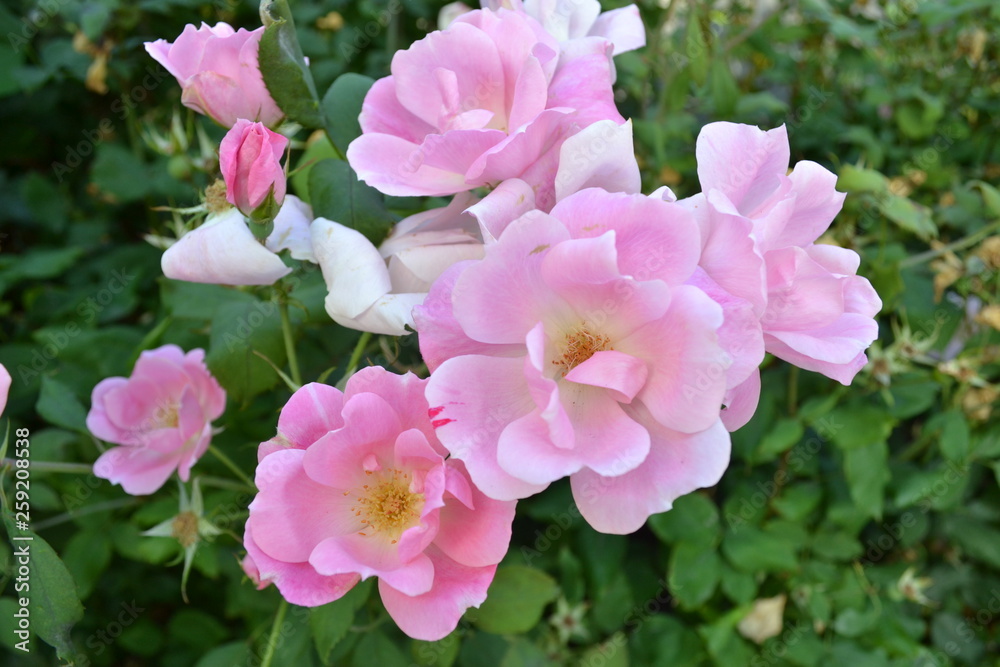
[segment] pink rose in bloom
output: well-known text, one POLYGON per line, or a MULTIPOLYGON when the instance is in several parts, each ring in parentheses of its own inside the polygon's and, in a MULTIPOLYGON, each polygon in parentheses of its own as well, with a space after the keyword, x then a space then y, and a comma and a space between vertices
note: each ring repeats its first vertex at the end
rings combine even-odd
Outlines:
POLYGON ((94 475, 122 486, 127 493, 134 495, 151 494, 160 488, 175 469, 183 481, 188 481, 191 467, 207 450, 212 434, 211 422, 222 415, 227 395, 205 367, 203 350, 195 349, 186 354, 174 344, 142 352, 129 378, 113 377, 101 381, 93 390, 91 408, 86 421, 90 433, 103 440, 120 445, 104 452, 94 464, 94 475))
POLYGON ((399 376, 373 366, 351 376, 343 393, 326 385, 308 384, 295 393, 280 414, 277 436, 259 447, 256 483, 260 492, 251 504, 244 542, 248 553, 243 567, 259 586, 273 582, 289 602, 312 607, 338 599, 361 579, 378 576, 380 596, 388 612, 405 633, 420 640, 438 640, 454 630, 465 609, 482 604, 498 563, 508 550, 515 503, 490 500, 471 484, 462 462, 447 457, 435 434, 424 393, 426 382, 410 374, 399 376))
POLYGON ((878 336, 874 318, 882 303, 866 278, 855 275, 861 259, 854 251, 815 243, 841 208, 845 195, 835 190, 837 177, 816 163, 801 160, 787 176, 790 151, 784 126, 766 132, 752 126, 720 122, 704 126, 697 141, 698 174, 704 192, 680 203, 694 212, 702 228, 703 250, 700 266, 721 290, 742 301, 757 315, 767 352, 803 368, 819 372, 847 385, 868 360, 864 351, 878 336))
POLYGON ((326 310, 335 322, 347 327, 387 335, 405 335, 410 332, 404 327, 412 324, 411 308, 423 301, 432 282, 456 261, 483 257, 482 240, 476 220, 464 211, 475 199, 470 193, 459 193, 446 208, 433 209, 410 216, 397 224, 389 238, 377 248, 360 232, 320 217, 312 225, 312 242, 327 285, 326 310))
POLYGON ((558 42, 528 15, 502 9, 496 12, 481 9, 461 16, 444 31, 436 31, 392 57, 391 76, 378 80, 367 94, 360 118, 363 134, 349 145, 348 159, 363 181, 389 195, 448 195, 517 177, 533 185, 554 171, 561 143, 569 136, 600 119, 624 123, 613 102, 611 44, 605 40, 587 41, 582 48, 561 56, 558 42))
POLYGON ((192 282, 225 285, 271 285, 292 271, 276 253, 286 249, 294 259, 315 262, 310 238, 311 208, 293 195, 288 195, 274 220, 274 228, 263 245, 254 237, 243 214, 234 208, 208 216, 203 224, 187 233, 165 251, 161 258, 161 267, 165 276, 171 279, 192 282))
POLYGON ((227 192, 227 200, 247 216, 262 204, 273 191, 274 201, 279 205, 283 202, 286 191, 286 180, 281 161, 288 144, 287 138, 270 130, 261 123, 240 119, 230 130, 223 139, 220 146, 220 166, 227 192))
POLYGON ((723 309, 699 288, 684 284, 696 269, 700 245, 698 227, 685 209, 659 199, 587 189, 559 201, 549 214, 531 211, 509 225, 496 244, 487 245, 484 260, 457 263, 434 284, 424 304, 413 311, 422 354, 432 372, 427 391, 439 438, 455 459, 464 461, 475 484, 488 496, 500 499, 522 498, 538 492, 557 479, 570 475, 574 496, 583 516, 599 531, 622 534, 637 530, 650 514, 667 510, 677 496, 716 483, 729 462, 730 440, 719 418, 730 360, 718 344, 723 309))
POLYGON ((7 403, 10 386, 11 388, 12 379, 9 373, 4 366, 0 363, 0 415, 2 415, 7 403))
POLYGON ((144 44, 147 52, 174 76, 183 88, 182 101, 185 106, 210 117, 221 125, 231 127, 240 119, 257 120, 268 126, 275 126, 284 116, 266 89, 258 65, 258 49, 264 27, 251 31, 243 29, 236 31, 228 24, 219 22, 213 28, 204 23, 198 28, 188 24, 175 42, 169 43, 162 39, 144 44))

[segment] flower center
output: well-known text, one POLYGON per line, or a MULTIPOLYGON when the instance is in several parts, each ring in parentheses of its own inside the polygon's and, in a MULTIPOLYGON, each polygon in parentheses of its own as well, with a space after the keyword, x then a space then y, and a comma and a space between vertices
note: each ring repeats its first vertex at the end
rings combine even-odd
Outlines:
POLYGON ((171 526, 172 535, 180 543, 182 547, 186 548, 194 544, 198 539, 198 518, 192 511, 185 511, 180 513, 175 517, 171 526))
POLYGON ((391 537, 391 542, 396 543, 403 531, 412 526, 419 520, 424 503, 424 494, 410 491, 411 478, 410 473, 396 469, 386 469, 377 481, 362 486, 356 503, 351 509, 366 527, 358 534, 367 536, 377 533, 391 537))
POLYGON ((590 358, 597 352, 611 350, 610 339, 607 335, 593 332, 585 326, 581 325, 568 333, 561 345, 557 346, 556 357, 552 363, 561 369, 563 377, 574 368, 590 358))
POLYGON ((168 428, 177 428, 179 424, 179 405, 175 403, 162 405, 157 406, 151 420, 151 429, 168 428))

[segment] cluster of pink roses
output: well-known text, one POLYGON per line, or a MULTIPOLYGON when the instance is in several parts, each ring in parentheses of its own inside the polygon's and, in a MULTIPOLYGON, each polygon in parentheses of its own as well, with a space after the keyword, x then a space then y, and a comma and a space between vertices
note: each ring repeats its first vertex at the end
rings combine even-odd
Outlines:
MULTIPOLYGON (((337 599, 364 577, 377 576, 384 606, 406 633, 435 640, 452 631, 467 607, 479 605, 508 546, 515 503, 567 476, 582 515, 598 531, 621 534, 637 531, 651 514, 669 510, 676 497, 716 483, 729 463, 730 432, 745 424, 756 410, 764 352, 848 384, 866 361, 881 303, 868 281, 856 275, 860 258, 853 251, 816 243, 843 205, 834 174, 813 162, 799 162, 790 173, 787 132, 719 122, 704 127, 695 146, 702 193, 680 201, 666 188, 643 196, 630 126, 613 105, 614 55, 644 44, 644 29, 634 6, 601 14, 597 0, 483 0, 483 10, 449 6, 449 24, 395 55, 388 75, 369 90, 347 159, 363 181, 389 195, 454 195, 450 205, 408 217, 378 248, 354 229, 319 217, 286 192, 280 163, 287 141, 266 127, 282 117, 252 70, 253 34, 224 27, 188 29, 174 45, 147 45, 184 85, 184 103, 232 127, 219 156, 232 212, 217 214, 166 252, 163 262, 167 276, 227 284, 268 284, 290 271, 275 253, 283 249, 320 264, 329 292, 325 307, 338 324, 395 336, 415 330, 431 376, 426 381, 370 367, 349 378, 344 392, 316 383, 298 389, 281 412, 275 437, 259 446, 257 490, 246 527, 244 569, 261 587, 273 582, 287 600, 311 607, 337 599), (271 201, 283 204, 262 246, 245 220, 271 201), (213 72, 215 62, 238 63, 237 71, 213 72)), ((201 365, 201 353, 162 348, 141 358, 132 379, 114 378, 98 384, 88 425, 96 435, 124 446, 104 454, 94 469, 132 493, 151 493, 178 467, 183 478, 205 448, 225 397, 201 365)))

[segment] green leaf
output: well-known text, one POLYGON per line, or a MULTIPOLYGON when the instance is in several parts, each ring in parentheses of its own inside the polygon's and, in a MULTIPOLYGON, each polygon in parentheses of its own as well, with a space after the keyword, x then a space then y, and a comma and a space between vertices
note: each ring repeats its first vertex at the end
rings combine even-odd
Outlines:
POLYGON ((914 234, 925 242, 938 236, 938 231, 931 215, 930 209, 901 196, 891 195, 883 200, 880 207, 882 213, 901 228, 914 234))
POLYGON ((242 641, 226 643, 210 651, 201 658, 195 665, 195 667, 230 667, 247 663, 249 655, 249 648, 246 643, 242 641))
POLYGON ((538 623, 547 604, 554 600, 558 592, 558 586, 554 579, 542 571, 524 566, 513 565, 499 568, 489 589, 487 599, 478 610, 470 609, 466 614, 475 625, 485 631, 496 634, 516 634, 527 632, 538 623))
POLYGON ((879 614, 873 609, 868 609, 863 612, 853 608, 844 609, 834 620, 833 627, 834 631, 843 636, 852 638, 860 636, 870 629, 879 619, 879 614))
POLYGON ((970 186, 979 188, 986 210, 992 218, 1000 218, 1000 190, 986 182, 978 180, 974 180, 969 183, 970 186))
POLYGON ((772 460, 778 455, 788 450, 800 440, 804 433, 804 428, 798 420, 785 418, 778 421, 770 431, 761 440, 753 456, 754 462, 763 462, 772 460))
POLYGON ((345 155, 350 142, 362 133, 359 120, 364 98, 374 82, 372 78, 353 72, 348 72, 337 78, 327 91, 322 100, 322 109, 325 119, 327 131, 335 146, 345 155))
POLYGON ((265 0, 261 5, 261 17, 266 27, 260 41, 258 56, 259 67, 266 87, 279 108, 291 119, 309 128, 323 128, 324 121, 314 81, 299 44, 291 14, 285 0, 265 0))
POLYGON ((411 641, 411 656, 418 667, 451 667, 457 658, 461 644, 460 636, 456 631, 438 641, 432 642, 415 640, 411 641))
POLYGON ((793 570, 797 567, 796 551, 799 545, 790 536, 777 531, 762 529, 747 525, 726 533, 722 543, 722 551, 728 561, 736 568, 743 571, 753 573, 760 571, 766 571, 778 573, 793 570))
POLYGON ((309 175, 314 165, 325 159, 342 159, 326 134, 327 133, 316 133, 307 140, 305 150, 299 158, 289 179, 293 192, 306 203, 311 203, 309 192, 309 175))
POLYGON ((871 444, 885 442, 889 436, 895 423, 895 419, 883 410, 871 405, 854 403, 839 407, 831 412, 826 423, 814 425, 824 437, 828 435, 838 447, 844 450, 858 449, 871 444), (828 434, 821 433, 824 427, 828 434))
POLYGON ((14 518, 5 511, 3 519, 14 553, 14 562, 19 564, 25 553, 29 572, 27 580, 30 587, 23 595, 29 599, 28 608, 31 620, 31 628, 38 637, 56 649, 59 659, 70 661, 76 657, 76 650, 71 639, 71 630, 83 617, 83 607, 80 602, 72 576, 51 546, 41 537, 29 530, 20 530, 15 527, 14 518))
POLYGON ((698 16, 693 11, 688 18, 685 37, 685 55, 689 62, 689 71, 694 82, 699 86, 705 83, 709 71, 710 49, 698 16))
POLYGON ((754 575, 736 570, 725 564, 722 569, 720 584, 723 592, 728 598, 737 604, 742 605, 748 604, 754 600, 758 590, 754 575))
POLYGON ((710 599, 718 584, 721 575, 722 563, 716 550, 707 550, 697 543, 681 542, 675 546, 671 554, 668 569, 668 579, 671 591, 682 607, 686 609, 695 609, 710 599))
POLYGON ((309 616, 309 622, 316 648, 322 662, 326 664, 333 649, 346 635, 354 620, 355 610, 351 602, 341 598, 330 603, 311 609, 309 616))
POLYGON ((71 389, 61 382, 49 376, 42 377, 40 394, 36 404, 36 410, 38 414, 52 424, 86 434, 90 432, 86 429, 86 410, 71 389))
POLYGON ((358 231, 377 246, 385 239, 396 220, 386 209, 384 195, 361 182, 349 164, 340 160, 328 159, 314 164, 309 175, 309 190, 313 211, 316 217, 323 217, 358 231))
POLYGON ((888 445, 884 442, 878 442, 849 450, 844 454, 844 467, 852 501, 857 508, 871 517, 880 519, 882 515, 885 487, 891 476, 888 469, 888 445))
POLYGON ((725 58, 721 56, 714 58, 711 65, 709 83, 712 97, 716 111, 720 117, 727 117, 732 115, 740 94, 736 81, 725 58))
POLYGON ((578 664, 583 665, 600 665, 604 667, 628 667, 630 663, 627 639, 623 632, 617 632, 603 642, 591 647, 582 655, 578 664))
POLYGON ((883 193, 888 191, 888 179, 882 174, 876 170, 859 167, 851 164, 844 164, 840 170, 836 189, 850 193, 883 193))
POLYGON ((692 493, 675 500, 672 510, 651 516, 649 520, 650 529, 665 543, 670 544, 683 541, 704 546, 714 545, 721 535, 721 529, 718 508, 708 497, 699 493, 692 493))
POLYGON ((949 461, 960 463, 966 460, 970 451, 970 434, 969 425, 963 413, 956 410, 950 410, 941 414, 943 423, 940 434, 940 448, 945 458, 949 461))
POLYGON ((1000 568, 1000 529, 980 520, 967 516, 952 514, 944 524, 945 531, 954 543, 958 544, 968 555, 983 562, 992 568, 1000 568))
POLYGON ((206 359, 208 368, 225 389, 232 400, 241 403, 275 385, 279 379, 273 368, 253 352, 257 351, 265 356, 281 369, 286 359, 278 308, 274 303, 255 300, 250 304, 238 302, 226 304, 218 308, 212 321, 210 343, 206 359))
POLYGON ((100 576, 110 563, 112 554, 112 547, 109 537, 103 529, 89 529, 78 532, 69 540, 64 551, 65 561, 77 585, 77 589, 81 599, 86 599, 94 589, 100 576))
POLYGON ((394 642, 382 632, 375 630, 363 634, 353 655, 352 663, 353 667, 408 667, 410 662, 394 642))

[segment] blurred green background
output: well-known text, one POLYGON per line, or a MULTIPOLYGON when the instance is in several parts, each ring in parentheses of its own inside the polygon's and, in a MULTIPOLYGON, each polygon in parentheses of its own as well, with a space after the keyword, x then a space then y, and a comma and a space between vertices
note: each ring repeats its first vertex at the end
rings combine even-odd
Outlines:
MULTIPOLYGON (((325 608, 288 612, 273 665, 423 666, 634 665, 915 666, 1000 665, 1000 422, 996 415, 1000 369, 1000 63, 1000 6, 993 0, 641 1, 649 46, 617 58, 616 94, 623 115, 632 118, 646 193, 666 183, 682 197, 698 190, 693 144, 701 125, 721 119, 788 129, 794 161, 811 158, 836 172, 849 198, 824 241, 855 249, 885 305, 870 363, 849 388, 770 358, 765 362, 761 405, 752 422, 735 434, 732 465, 718 486, 686 497, 630 537, 597 535, 577 515, 566 483, 520 504, 513 542, 488 602, 443 643, 409 641, 386 618, 370 585, 325 608)), ((217 171, 215 149, 224 131, 179 105, 180 87, 143 51, 143 41, 176 38, 186 23, 226 21, 252 30, 260 24, 254 3, 194 0, 3 0, 0 8, 0 360, 15 378, 4 421, 31 431, 33 526, 63 560, 71 578, 54 583, 86 608, 71 634, 83 665, 206 667, 258 664, 279 600, 274 588, 257 593, 237 565, 249 496, 221 462, 207 455, 194 470, 204 478, 206 515, 224 534, 198 545, 185 603, 181 597, 178 541, 138 535, 178 512, 178 490, 170 484, 153 497, 134 498, 85 472, 99 452, 83 425, 92 387, 106 376, 127 375, 140 350, 168 342, 205 349, 231 400, 215 443, 250 474, 258 442, 273 436, 278 410, 290 393, 253 348, 281 366, 285 360, 277 317, 241 336, 240 323, 274 306, 272 290, 189 285, 162 278, 156 236, 174 237, 174 216, 155 207, 194 205, 217 171), (67 472, 47 471, 42 462, 63 464, 67 472)), ((294 1, 299 37, 321 93, 344 71, 385 76, 392 53, 435 28, 441 1, 294 1)), ((320 272, 311 271, 290 287, 299 348, 307 379, 339 377, 359 336, 328 321, 320 272)), ((29 656, 15 650, 12 547, 1 544, 0 665, 58 665, 54 651, 34 638, 29 656)), ((375 340, 365 349, 365 359, 402 371, 420 366, 412 341, 375 340)), ((419 209, 421 201, 391 200, 396 214, 419 209)))

